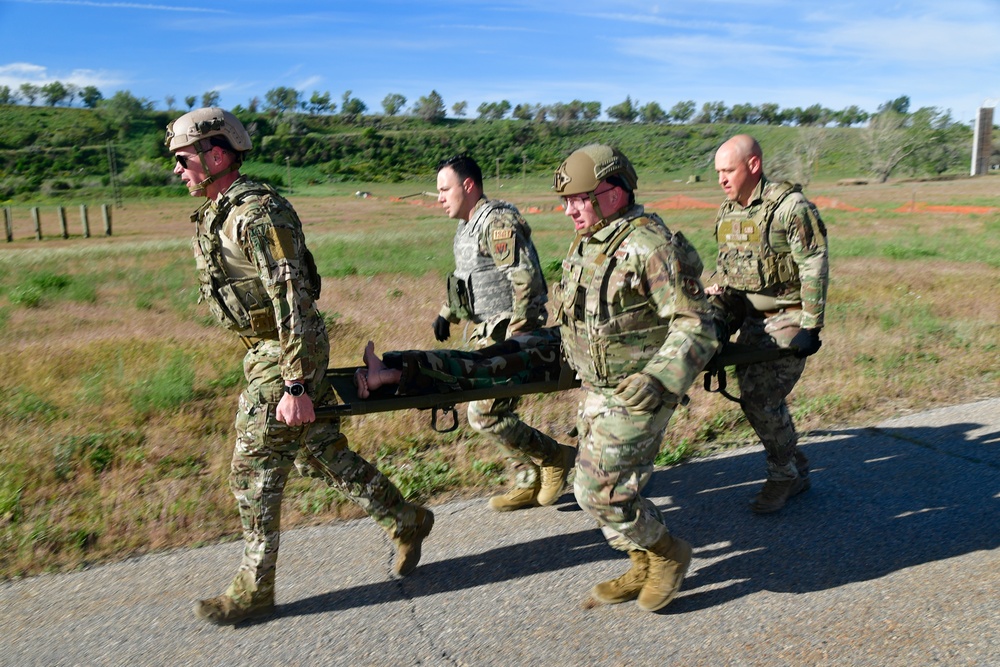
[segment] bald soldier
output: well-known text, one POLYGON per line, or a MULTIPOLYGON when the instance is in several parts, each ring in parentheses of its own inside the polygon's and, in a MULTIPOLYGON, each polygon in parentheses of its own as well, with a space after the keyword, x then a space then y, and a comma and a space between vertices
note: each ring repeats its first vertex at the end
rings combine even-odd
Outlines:
POLYGON ((804 197, 798 184, 770 182, 764 174, 762 148, 750 135, 736 135, 724 143, 715 154, 715 169, 727 199, 720 207, 716 221, 718 283, 707 288, 713 302, 723 308, 730 332, 739 331, 738 342, 763 348, 787 348, 796 352, 780 360, 735 367, 743 411, 763 445, 767 459, 766 482, 751 500, 751 509, 758 514, 780 511, 789 499, 811 488, 808 461, 797 445, 799 439, 785 400, 804 371, 806 358, 820 350, 828 281, 828 260, 826 229, 815 206, 804 197))

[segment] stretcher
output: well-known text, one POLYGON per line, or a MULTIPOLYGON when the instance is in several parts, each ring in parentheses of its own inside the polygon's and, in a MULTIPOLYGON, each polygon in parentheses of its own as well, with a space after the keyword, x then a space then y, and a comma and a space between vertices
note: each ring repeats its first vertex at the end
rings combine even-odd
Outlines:
MULTIPOLYGON (((396 394, 396 386, 384 386, 372 392, 368 398, 362 399, 358 397, 354 380, 355 373, 365 368, 360 366, 333 368, 328 369, 326 377, 337 396, 338 404, 321 406, 316 409, 317 420, 412 409, 431 410, 431 428, 442 433, 455 430, 458 425, 456 405, 478 400, 506 398, 534 394, 544 394, 579 388, 581 383, 570 367, 563 362, 557 379, 538 382, 520 383, 499 381, 490 387, 408 395, 396 394), (449 424, 442 426, 439 422, 439 411, 450 415, 449 424)), ((726 390, 726 367, 776 360, 794 353, 790 349, 762 349, 736 343, 726 343, 705 368, 704 387, 706 391, 720 394, 738 403, 740 398, 729 395, 726 390)))

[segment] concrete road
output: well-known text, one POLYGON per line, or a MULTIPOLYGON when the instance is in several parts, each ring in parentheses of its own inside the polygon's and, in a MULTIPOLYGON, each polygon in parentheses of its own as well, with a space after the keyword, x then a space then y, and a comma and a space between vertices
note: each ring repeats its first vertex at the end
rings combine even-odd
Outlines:
POLYGON ((757 446, 657 471, 646 491, 665 511, 672 531, 695 544, 695 561, 678 598, 658 614, 643 613, 632 603, 603 607, 586 604, 591 585, 627 570, 628 560, 605 545, 600 533, 567 494, 553 507, 508 514, 490 513, 484 499, 436 506, 437 525, 425 544, 422 566, 404 581, 391 578, 392 545, 370 519, 286 532, 278 572, 278 615, 267 622, 220 629, 197 620, 190 609, 197 598, 221 593, 238 563, 240 546, 236 543, 150 556, 85 571, 0 584, 0 665, 253 665, 462 666, 499 665, 600 666, 693 665, 1000 665, 1000 398, 893 419, 875 426, 812 434, 803 447, 812 462, 812 488, 776 515, 755 516, 746 502, 761 482, 764 457, 757 446))

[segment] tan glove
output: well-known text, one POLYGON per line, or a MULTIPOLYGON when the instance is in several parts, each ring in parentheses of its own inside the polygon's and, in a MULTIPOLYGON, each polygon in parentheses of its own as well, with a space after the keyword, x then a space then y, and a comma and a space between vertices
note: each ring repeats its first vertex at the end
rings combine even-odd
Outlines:
POLYGON ((614 395, 624 404, 630 414, 648 414, 658 410, 663 403, 666 391, 659 381, 647 374, 640 372, 628 376, 618 384, 614 391, 614 395))

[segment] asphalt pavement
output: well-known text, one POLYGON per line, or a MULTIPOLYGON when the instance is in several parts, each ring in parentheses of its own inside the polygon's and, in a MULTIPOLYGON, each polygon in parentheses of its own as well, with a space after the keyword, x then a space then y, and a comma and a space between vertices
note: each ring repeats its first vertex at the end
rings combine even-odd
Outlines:
POLYGON ((590 586, 627 570, 628 559, 607 547, 599 531, 567 493, 556 506, 505 514, 491 513, 484 498, 435 506, 436 526, 425 543, 420 567, 407 579, 392 578, 393 545, 370 519, 284 532, 278 572, 278 614, 269 620, 226 629, 207 625, 192 614, 194 600, 220 593, 238 565, 239 542, 152 555, 69 574, 48 575, 0 584, 0 665, 164 665, 545 666, 748 665, 1000 665, 1000 398, 901 417, 871 426, 809 434, 802 445, 812 464, 812 487, 776 515, 756 516, 746 503, 762 481, 764 456, 758 445, 656 471, 646 491, 664 511, 671 530, 695 545, 693 565, 678 597, 659 613, 642 612, 634 603, 602 607, 587 603, 590 586))

